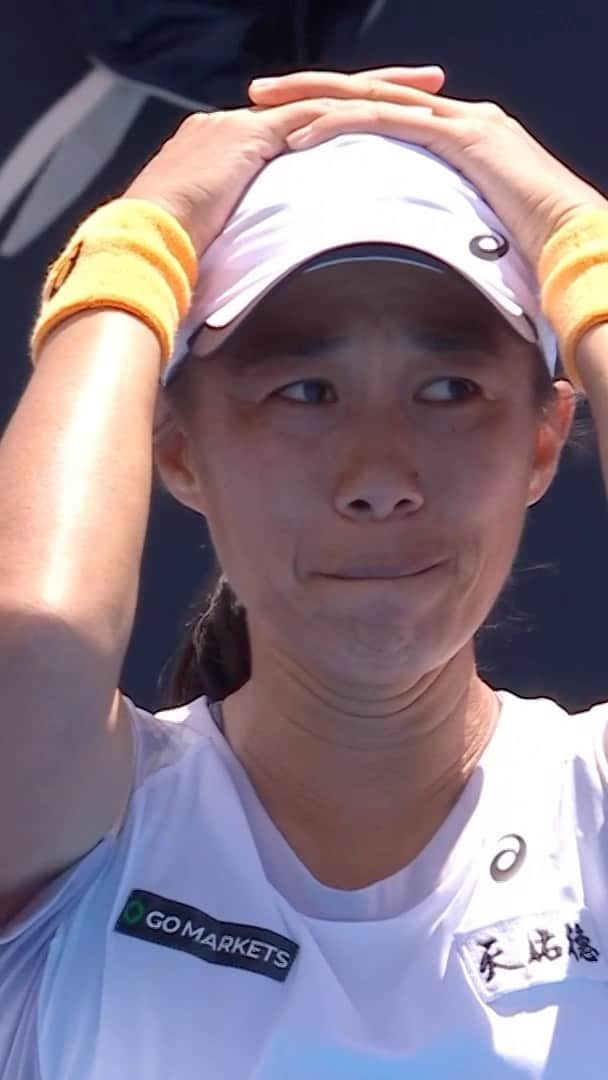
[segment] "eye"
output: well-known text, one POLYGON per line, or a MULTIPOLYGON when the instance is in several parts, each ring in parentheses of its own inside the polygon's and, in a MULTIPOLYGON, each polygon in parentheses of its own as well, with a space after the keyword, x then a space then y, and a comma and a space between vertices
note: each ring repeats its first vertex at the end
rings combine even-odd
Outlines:
POLYGON ((276 391, 273 396, 296 403, 317 405, 331 403, 337 400, 335 392, 330 383, 319 379, 307 379, 294 382, 276 391))
POLYGON ((441 377, 434 380, 426 385, 417 395, 418 399, 427 402, 435 402, 440 404, 461 402, 477 396, 482 392, 477 383, 467 378, 459 377, 441 377))

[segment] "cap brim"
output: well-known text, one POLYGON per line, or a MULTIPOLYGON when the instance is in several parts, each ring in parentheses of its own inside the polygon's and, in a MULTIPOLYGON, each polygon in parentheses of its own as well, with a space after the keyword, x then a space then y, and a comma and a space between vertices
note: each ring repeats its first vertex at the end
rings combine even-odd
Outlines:
MULTIPOLYGON (((295 275, 313 271, 319 268, 342 262, 361 261, 390 261, 417 265, 442 273, 448 272, 457 273, 452 266, 425 252, 397 244, 382 242, 367 242, 340 246, 323 252, 304 260, 269 285, 234 318, 228 325, 221 327, 213 327, 204 322, 189 336, 186 350, 201 358, 211 358, 221 347, 252 314, 264 299, 295 275)), ((472 281, 471 288, 477 288, 472 281)), ((481 295, 485 295, 480 289, 481 295)))

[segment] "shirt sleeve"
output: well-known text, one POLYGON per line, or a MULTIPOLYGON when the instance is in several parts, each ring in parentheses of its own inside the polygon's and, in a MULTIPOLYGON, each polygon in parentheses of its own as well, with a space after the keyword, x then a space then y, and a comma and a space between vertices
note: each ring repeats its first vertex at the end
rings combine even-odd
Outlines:
POLYGON ((0 931, 0 1077, 15 1080, 37 1080, 39 1075, 37 1059, 37 1016, 39 991, 48 953, 55 933, 87 889, 101 873, 112 853, 117 838, 110 833, 86 855, 57 878, 0 931))
MULTIPOLYGON (((100 876, 111 859, 118 841, 121 822, 117 824, 87 853, 52 881, 27 905, 0 929, 0 1078, 14 1080, 38 1080, 40 1074, 37 1057, 38 998, 48 954, 57 930, 70 915, 87 890, 100 876)), ((139 727, 134 716, 135 707, 129 704, 135 742, 135 771, 133 789, 137 788, 137 781, 142 765, 139 727)))
POLYGON ((593 706, 586 714, 575 714, 573 718, 580 733, 573 762, 574 800, 574 816, 581 871, 586 901, 594 916, 603 941, 604 954, 608 956, 608 934, 605 921, 606 901, 608 894, 608 763, 606 751, 606 733, 608 722, 608 703, 593 706))
POLYGON ((591 711, 591 715, 594 719, 596 731, 595 733, 596 741, 596 755, 599 773, 604 791, 608 800, 608 704, 601 704, 594 707, 591 711))
MULTIPOLYGON (((131 806, 131 800, 125 817, 101 839, 99 843, 46 887, 0 931, 0 1080, 41 1080, 38 1058, 39 999, 48 959, 59 931, 70 918, 89 890, 93 888, 122 848, 131 806)), ((171 766, 192 742, 201 737, 198 728, 190 723, 191 706, 185 706, 154 715, 136 705, 126 696, 134 735, 135 757, 131 797, 159 770, 171 766)))

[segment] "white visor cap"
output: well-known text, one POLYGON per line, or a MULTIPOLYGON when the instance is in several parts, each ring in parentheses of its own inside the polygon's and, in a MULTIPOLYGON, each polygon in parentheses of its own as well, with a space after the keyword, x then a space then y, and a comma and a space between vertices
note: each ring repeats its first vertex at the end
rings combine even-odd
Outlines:
POLYGON ((368 258, 388 258, 425 263, 417 251, 453 268, 478 288, 522 337, 539 348, 553 377, 557 359, 557 339, 541 310, 540 292, 534 269, 522 256, 502 223, 472 184, 458 171, 429 151, 398 139, 372 134, 341 135, 307 150, 289 151, 269 162, 252 181, 220 233, 201 258, 199 278, 188 313, 177 334, 174 351, 161 377, 164 386, 173 378, 203 326, 211 328, 208 343, 197 343, 197 354, 210 355, 242 322, 256 305, 279 281, 317 256, 327 253, 326 259, 315 259, 314 266, 366 256, 361 245, 370 244, 368 258))

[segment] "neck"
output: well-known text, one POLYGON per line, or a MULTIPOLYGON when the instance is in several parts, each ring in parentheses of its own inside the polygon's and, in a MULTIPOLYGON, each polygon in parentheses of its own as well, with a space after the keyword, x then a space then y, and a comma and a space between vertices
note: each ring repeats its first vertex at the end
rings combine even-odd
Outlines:
POLYGON ((320 881, 337 888, 359 888, 390 875, 414 859, 448 816, 493 732, 499 707, 494 693, 476 674, 472 647, 466 647, 444 666, 406 687, 384 691, 359 688, 329 688, 274 657, 255 656, 252 679, 223 705, 227 739, 246 770, 262 804, 301 860, 320 881))

